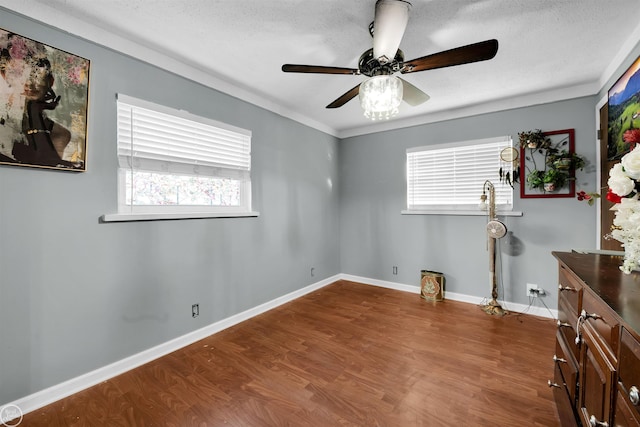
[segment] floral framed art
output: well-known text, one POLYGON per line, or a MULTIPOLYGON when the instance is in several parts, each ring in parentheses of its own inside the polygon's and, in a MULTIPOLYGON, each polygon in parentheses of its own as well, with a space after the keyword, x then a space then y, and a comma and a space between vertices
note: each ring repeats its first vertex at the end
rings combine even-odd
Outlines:
POLYGON ((78 56, 0 28, 0 164, 80 171, 86 170, 88 98, 90 61, 78 56))

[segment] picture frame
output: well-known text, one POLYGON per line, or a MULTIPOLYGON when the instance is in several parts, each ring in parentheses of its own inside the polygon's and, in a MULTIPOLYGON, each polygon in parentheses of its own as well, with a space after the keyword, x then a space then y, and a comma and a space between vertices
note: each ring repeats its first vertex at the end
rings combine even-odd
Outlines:
POLYGON ((520 179, 520 198, 575 198, 575 168, 570 167, 564 171, 564 185, 556 185, 557 188, 547 189, 544 182, 538 183, 534 178, 544 181, 546 176, 550 176, 550 169, 557 169, 548 165, 554 160, 551 156, 558 157, 558 153, 565 152, 570 158, 575 152, 575 129, 569 129, 542 132, 547 141, 545 146, 532 147, 520 145, 520 166, 522 175, 520 179))
POLYGON ((609 90, 607 101, 608 105, 607 122, 607 161, 616 161, 623 157, 636 143, 640 143, 640 56, 632 64, 619 78, 609 90))
POLYGON ((22 166, 73 171, 85 171, 87 156, 87 130, 90 60, 0 28, 0 165, 22 166))

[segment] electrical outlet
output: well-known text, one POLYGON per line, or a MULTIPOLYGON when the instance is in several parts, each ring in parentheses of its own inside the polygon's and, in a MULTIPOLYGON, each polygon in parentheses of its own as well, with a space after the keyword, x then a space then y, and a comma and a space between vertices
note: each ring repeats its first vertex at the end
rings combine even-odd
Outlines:
POLYGON ((398 268, 397 266, 393 266, 392 273, 393 275, 397 275, 398 273, 398 268))
POLYGON ((529 284, 529 282, 526 286, 526 290, 528 298, 529 297, 534 297, 532 298, 540 297, 545 295, 545 291, 536 284, 529 284))
POLYGON ((311 267, 310 272, 311 277, 314 277, 315 273, 315 268, 313 267, 311 267))
POLYGON ((199 316, 199 304, 193 304, 192 307, 192 317, 194 318, 199 316))

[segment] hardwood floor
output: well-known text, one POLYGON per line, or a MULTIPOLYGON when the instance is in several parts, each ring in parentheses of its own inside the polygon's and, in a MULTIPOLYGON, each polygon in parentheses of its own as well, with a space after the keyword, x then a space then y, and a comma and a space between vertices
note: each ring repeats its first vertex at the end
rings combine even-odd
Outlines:
POLYGON ((538 426, 551 427, 559 425, 551 391, 545 382, 552 377, 555 326, 552 320, 527 315, 489 316, 473 305, 447 300, 436 303, 424 301, 418 295, 344 281, 340 281, 70 397, 25 415, 22 426, 366 426, 538 426))

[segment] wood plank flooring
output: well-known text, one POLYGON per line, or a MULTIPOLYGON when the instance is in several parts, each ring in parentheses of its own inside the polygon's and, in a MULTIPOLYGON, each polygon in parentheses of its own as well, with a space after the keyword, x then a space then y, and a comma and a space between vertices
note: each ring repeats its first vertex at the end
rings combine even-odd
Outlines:
POLYGON ((551 390, 545 384, 552 376, 555 326, 552 320, 526 315, 511 315, 501 318, 486 315, 478 306, 447 300, 436 303, 424 301, 418 295, 344 281, 340 281, 77 394, 25 415, 22 426, 321 426, 536 426, 553 427, 559 425, 551 390))

